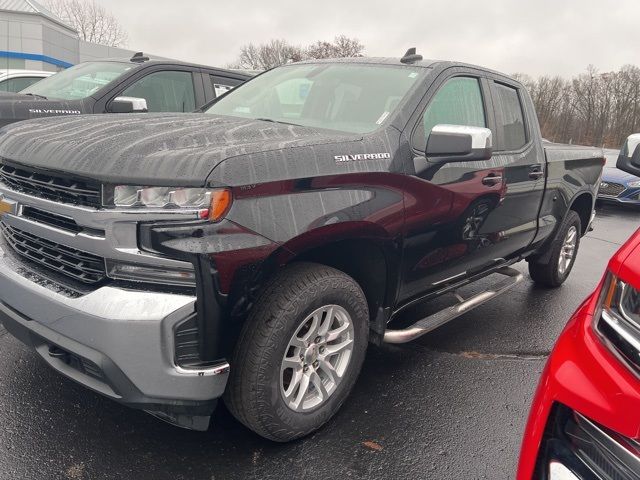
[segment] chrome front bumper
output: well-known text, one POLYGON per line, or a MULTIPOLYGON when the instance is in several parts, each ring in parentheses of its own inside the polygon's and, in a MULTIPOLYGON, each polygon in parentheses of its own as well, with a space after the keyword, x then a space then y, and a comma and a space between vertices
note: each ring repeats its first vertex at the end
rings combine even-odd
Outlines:
POLYGON ((156 412, 163 412, 169 406, 184 410, 193 407, 201 414, 208 415, 214 409, 209 407, 225 391, 230 366, 225 362, 200 369, 186 369, 178 367, 174 361, 174 327, 194 313, 196 297, 188 295, 128 290, 108 286, 102 287, 82 296, 69 295, 27 273, 19 261, 0 244, 0 321, 10 333, 35 349, 47 363, 61 373, 95 391, 128 405, 156 412), (84 360, 89 367, 82 368, 84 360))

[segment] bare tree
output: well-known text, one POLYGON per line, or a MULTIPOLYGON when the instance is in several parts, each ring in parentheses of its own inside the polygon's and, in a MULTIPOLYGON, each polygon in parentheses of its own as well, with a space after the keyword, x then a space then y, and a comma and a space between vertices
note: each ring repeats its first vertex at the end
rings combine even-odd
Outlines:
POLYGON ((528 89, 536 108, 542 132, 544 137, 557 142, 588 144, 606 147, 618 148, 629 134, 640 131, 640 68, 628 65, 615 72, 600 73, 594 66, 589 66, 586 73, 569 80, 558 77, 543 77, 532 79, 523 75, 516 76, 528 89))
POLYGON ((62 20, 77 30, 81 39, 90 42, 113 47, 121 47, 126 45, 127 39, 127 34, 114 16, 94 0, 48 0, 44 3, 48 9, 62 20))
POLYGON ((256 70, 264 70, 287 63, 291 61, 300 61, 303 57, 302 48, 293 46, 282 40, 272 40, 265 44, 257 45, 250 43, 242 47, 237 63, 231 66, 242 68, 256 70))
POLYGON ((264 70, 287 63, 311 58, 316 59, 361 56, 365 47, 356 39, 340 35, 335 38, 333 42, 321 41, 316 42, 304 48, 290 44, 284 40, 272 40, 267 43, 257 45, 250 43, 242 47, 237 61, 229 66, 233 67, 257 70, 264 70))
POLYGON ((306 48, 305 52, 307 57, 316 59, 329 58, 352 57, 362 56, 364 49, 364 45, 357 39, 348 37, 344 35, 340 35, 335 38, 333 42, 321 41, 317 41, 306 48))

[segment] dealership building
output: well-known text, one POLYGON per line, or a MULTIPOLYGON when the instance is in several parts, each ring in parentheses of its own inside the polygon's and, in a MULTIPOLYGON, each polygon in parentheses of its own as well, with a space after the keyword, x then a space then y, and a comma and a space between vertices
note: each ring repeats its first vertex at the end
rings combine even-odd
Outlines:
POLYGON ((0 70, 9 69, 20 69, 58 71, 84 61, 110 57, 131 57, 134 52, 125 49, 109 47, 84 41, 79 38, 77 31, 34 0, 0 0, 0 70))

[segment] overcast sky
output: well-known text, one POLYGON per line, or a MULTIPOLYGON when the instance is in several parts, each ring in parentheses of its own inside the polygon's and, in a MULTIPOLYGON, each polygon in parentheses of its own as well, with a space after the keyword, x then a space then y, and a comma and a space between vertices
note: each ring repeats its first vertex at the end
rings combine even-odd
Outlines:
POLYGON ((163 56, 217 66, 233 62, 244 43, 261 43, 277 37, 301 45, 342 34, 358 38, 366 47, 365 54, 372 56, 400 56, 409 46, 415 46, 425 58, 458 60, 478 64, 511 74, 518 72, 534 75, 549 74, 571 75, 582 72, 592 63, 601 71, 614 70, 625 64, 640 65, 639 30, 640 0, 397 0, 393 1, 361 0, 98 0, 118 18, 129 34, 128 48, 163 56))

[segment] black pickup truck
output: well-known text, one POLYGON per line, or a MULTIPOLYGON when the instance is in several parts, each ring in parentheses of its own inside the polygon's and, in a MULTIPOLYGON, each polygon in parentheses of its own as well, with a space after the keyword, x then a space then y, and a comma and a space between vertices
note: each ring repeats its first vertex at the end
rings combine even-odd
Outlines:
POLYGON ((0 126, 23 120, 41 117, 98 113, 167 112, 192 112, 215 99, 251 77, 248 73, 220 69, 170 60, 154 60, 139 53, 128 59, 112 59, 84 62, 38 82, 17 93, 0 92, 0 126))
POLYGON ((521 84, 499 73, 461 63, 428 61, 411 51, 401 59, 360 58, 291 64, 265 72, 220 98, 203 113, 92 116, 39 119, 7 126, 0 133, 0 319, 7 330, 33 348, 56 370, 97 392, 186 428, 205 429, 219 397, 239 420, 265 438, 283 442, 306 435, 324 424, 346 399, 357 378, 369 343, 403 343, 418 337, 516 285, 523 277, 511 264, 526 259, 533 281, 552 288, 563 283, 571 271, 582 236, 589 230, 604 159, 602 150, 543 144, 531 99, 521 84), (410 325, 398 325, 399 315, 409 307, 447 294, 452 305, 410 325), (496 285, 464 298, 458 289, 494 273, 496 285))

